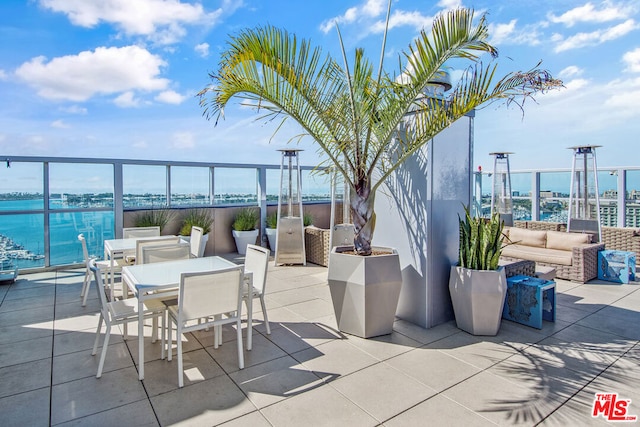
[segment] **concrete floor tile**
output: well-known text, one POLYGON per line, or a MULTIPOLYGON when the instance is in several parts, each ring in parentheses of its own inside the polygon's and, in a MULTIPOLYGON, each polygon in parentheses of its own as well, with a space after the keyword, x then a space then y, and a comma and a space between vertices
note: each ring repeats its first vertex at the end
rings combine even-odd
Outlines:
POLYGON ((217 425, 255 411, 255 407, 228 376, 221 376, 184 387, 178 390, 151 397, 151 403, 161 425, 172 425, 176 424, 191 426, 217 425))
POLYGON ((564 400, 546 390, 538 390, 529 388, 488 372, 482 372, 444 391, 443 395, 450 399, 499 425, 534 425, 562 404, 564 400))
POLYGON ((333 313, 333 307, 331 302, 316 298, 314 299, 294 304, 288 305, 286 308, 308 320, 307 321, 321 317, 327 316, 333 313))
POLYGON ((45 322, 42 324, 22 325, 0 326, 0 347, 5 344, 16 343, 16 342, 32 340, 40 338, 50 337, 54 333, 53 328, 53 322, 45 322))
POLYGON ((480 414, 472 411, 442 395, 436 395, 408 410, 400 413, 389 420, 384 422, 384 426, 389 427, 397 427, 427 425, 425 424, 447 427, 470 426, 494 426, 496 425, 480 414))
MULTIPOLYGON (((178 389, 178 370, 177 353, 171 362, 167 360, 155 360, 145 364, 145 378, 143 381, 146 389, 149 396, 154 396, 178 389)), ((224 370, 216 363, 208 352, 204 349, 198 349, 183 354, 183 380, 185 386, 208 380, 225 374, 224 370)))
MULTIPOLYGON (((55 295, 52 293, 41 295, 37 295, 32 297, 19 299, 12 299, 4 301, 0 305, 0 313, 3 313, 11 311, 23 310, 27 307, 34 308, 40 308, 54 305, 55 295)), ((3 295, 0 289, 0 301, 3 301, 3 295)))
MULTIPOLYGON (((94 328, 58 334, 54 335, 53 351, 53 355, 57 356, 69 353, 92 349, 95 341, 95 326, 94 328)), ((114 328, 110 337, 110 345, 124 342, 122 336, 117 328, 114 328)), ((103 324, 102 333, 99 342, 99 347, 104 340, 104 332, 105 328, 103 324)))
POLYGON ((615 307, 607 307, 595 313, 576 321, 578 325, 584 326, 604 332, 609 333, 632 340, 640 340, 640 328, 637 327, 640 323, 640 312, 632 311, 615 307))
POLYGON ((330 381, 340 376, 347 375, 359 370, 367 367, 379 362, 378 360, 350 343, 346 340, 333 340, 318 346, 303 350, 291 355, 293 357, 306 368, 309 369, 326 381, 330 381))
POLYGON ((261 410, 262 415, 274 426, 281 427, 313 426, 318 427, 326 426, 330 427, 339 426, 359 427, 374 426, 379 424, 376 420, 329 385, 325 385, 305 393, 298 395, 277 403, 261 410))
POLYGON ((48 388, 51 383, 51 359, 47 358, 30 362, 22 363, 10 366, 4 368, 0 368, 0 398, 6 397, 12 395, 43 388, 48 388))
POLYGON ((138 374, 134 367, 104 373, 99 380, 94 376, 60 384, 52 387, 51 398, 51 424, 57 424, 69 421, 147 399, 147 396, 141 383, 138 379, 138 374))
MULTIPOLYGON (((261 335, 255 333, 253 337, 252 350, 246 350, 246 341, 243 340, 244 358, 244 364, 245 368, 279 358, 287 355, 283 350, 261 335)), ((212 346, 205 349, 224 370, 228 374, 239 370, 238 359, 237 340, 225 342, 216 349, 212 346)))
MULTIPOLYGON (((25 326, 47 322, 53 320, 54 313, 54 309, 53 305, 49 305, 37 307, 30 307, 27 304, 28 309, 24 310, 5 311, 0 314, 0 323, 4 326, 24 325, 25 326)), ((24 301, 26 305, 31 298, 26 299, 28 300, 18 300, 20 301, 24 301)))
POLYGON ((230 427, 248 427, 246 426, 255 427, 273 427, 260 412, 256 411, 240 417, 222 424, 219 426, 230 427))
POLYGON ((439 350, 424 348, 424 347, 404 353, 398 356, 387 360, 386 363, 412 377, 439 392, 466 380, 478 373, 480 369, 439 350))
POLYGON ((517 349, 512 346, 497 342, 485 341, 483 337, 476 337, 464 332, 462 332, 427 345, 424 348, 436 349, 441 351, 480 369, 486 369, 517 353, 517 349))
POLYGON ((417 348, 421 346, 421 343, 395 331, 388 335, 380 336, 366 339, 351 335, 345 336, 349 343, 357 347, 368 354, 379 360, 386 360, 417 348))
MULTIPOLYGON (((101 340, 95 357, 91 355, 91 349, 77 352, 60 355, 53 358, 53 373, 52 384, 55 385, 83 378, 95 376, 96 375, 102 349, 102 342, 101 340)), ((129 367, 133 367, 133 361, 128 349, 124 343, 119 343, 109 344, 103 368, 103 375, 108 372, 129 367)))
POLYGON ((346 376, 341 377, 329 384, 381 423, 400 413, 405 411, 436 394, 435 390, 428 387, 385 363, 378 363, 346 376))
POLYGON ((393 330, 423 344, 427 344, 438 340, 450 335, 460 332, 460 330, 455 326, 455 321, 451 321, 441 324, 429 329, 422 328, 418 325, 399 319, 394 322, 393 330))
POLYGON ((131 403, 98 413, 56 425, 56 427, 88 426, 95 427, 129 426, 144 427, 153 427, 159 425, 150 403, 148 400, 142 400, 137 402, 131 403))
POLYGON ((262 408, 277 402, 308 391, 325 384, 321 379, 288 355, 280 358, 243 369, 230 374, 230 377, 257 408, 262 408))
POLYGON ((0 399, 0 404, 1 424, 5 427, 22 427, 26 426, 33 427, 45 427, 50 425, 49 421, 50 401, 50 386, 40 389, 13 395, 0 399))
POLYGON ((13 343, 8 343, 0 345, 0 368, 43 359, 50 359, 53 340, 52 334, 51 336, 24 341, 20 341, 13 343))

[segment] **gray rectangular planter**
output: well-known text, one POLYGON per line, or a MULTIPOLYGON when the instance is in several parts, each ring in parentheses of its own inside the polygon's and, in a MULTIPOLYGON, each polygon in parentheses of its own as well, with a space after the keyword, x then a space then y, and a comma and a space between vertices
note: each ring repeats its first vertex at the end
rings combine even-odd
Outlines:
POLYGON ((374 249, 390 250, 391 254, 385 255, 359 256, 357 255, 338 253, 334 247, 330 253, 328 277, 332 300, 339 330, 343 332, 365 338, 389 334, 393 331, 393 327, 402 281, 399 257, 395 249, 379 248, 374 249))

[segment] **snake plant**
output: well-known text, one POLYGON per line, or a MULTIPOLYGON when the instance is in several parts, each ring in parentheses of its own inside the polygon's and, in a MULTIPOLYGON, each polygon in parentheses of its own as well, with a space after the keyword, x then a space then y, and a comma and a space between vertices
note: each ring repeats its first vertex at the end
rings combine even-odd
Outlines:
POLYGON ((482 218, 473 218, 468 207, 464 207, 465 215, 464 221, 459 214, 459 229, 460 233, 459 244, 459 266, 476 270, 493 270, 497 269, 500 255, 502 251, 503 232, 504 222, 500 220, 499 214, 495 213, 490 219, 482 218))

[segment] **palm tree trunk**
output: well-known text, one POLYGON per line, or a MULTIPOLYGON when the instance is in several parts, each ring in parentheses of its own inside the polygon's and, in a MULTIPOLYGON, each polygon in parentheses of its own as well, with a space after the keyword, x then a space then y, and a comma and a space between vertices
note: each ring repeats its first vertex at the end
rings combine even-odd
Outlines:
POLYGON ((375 193, 371 193, 371 186, 369 180, 363 179, 356 188, 351 188, 350 195, 350 204, 351 214, 355 232, 354 241, 354 245, 356 252, 360 255, 372 255, 371 243, 375 225, 374 199, 375 193))

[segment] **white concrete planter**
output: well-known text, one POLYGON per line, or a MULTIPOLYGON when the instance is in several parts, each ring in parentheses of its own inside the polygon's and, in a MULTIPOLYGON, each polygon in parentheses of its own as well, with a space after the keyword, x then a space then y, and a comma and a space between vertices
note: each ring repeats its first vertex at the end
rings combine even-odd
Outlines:
POLYGON ((276 238, 277 228, 265 228, 265 233, 268 239, 269 245, 271 251, 275 252, 276 248, 276 238))
POLYGON ((399 257, 395 249, 389 249, 393 254, 383 255, 362 256, 338 253, 334 247, 330 254, 329 262, 328 279, 335 313, 339 330, 343 332, 365 338, 389 334, 393 331, 393 327, 402 281, 399 257))
POLYGON ((488 335, 493 336, 497 334, 499 330, 507 287, 506 275, 503 267, 499 267, 498 270, 474 270, 456 266, 452 266, 450 275, 449 286, 457 327, 473 335, 488 335))
POLYGON ((245 231, 240 231, 232 230, 233 237, 234 237, 238 253, 242 255, 246 254, 246 246, 249 244, 256 244, 257 239, 258 235, 258 231, 256 228, 255 230, 245 231))

